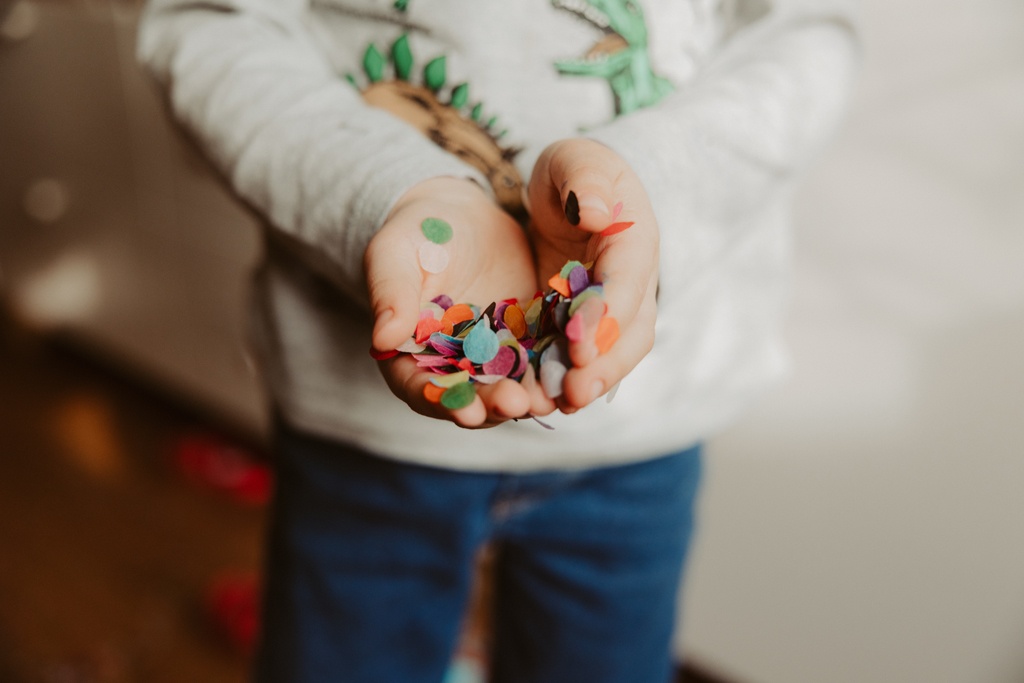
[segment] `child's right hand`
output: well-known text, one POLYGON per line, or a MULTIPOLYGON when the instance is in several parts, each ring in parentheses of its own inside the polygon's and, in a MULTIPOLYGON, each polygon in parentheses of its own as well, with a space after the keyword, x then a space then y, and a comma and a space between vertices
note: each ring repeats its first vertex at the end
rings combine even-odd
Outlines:
MULTIPOLYGON (((443 293, 456 301, 484 306, 510 297, 528 301, 534 295, 537 281, 531 250, 522 228, 470 180, 454 178, 436 178, 416 185, 401 198, 367 248, 364 262, 374 319, 372 346, 380 352, 394 349, 413 336, 422 304, 443 293), (418 252, 428 241, 420 226, 426 218, 439 218, 451 225, 453 238, 439 247, 447 254, 448 264, 436 274, 423 269, 418 252)), ((485 427, 528 415, 545 416, 555 409, 554 403, 544 395, 530 368, 522 383, 507 378, 493 385, 478 385, 477 398, 467 407, 452 411, 425 399, 423 389, 434 374, 418 367, 412 358, 404 354, 378 364, 392 392, 419 414, 452 421, 463 427, 485 427)))

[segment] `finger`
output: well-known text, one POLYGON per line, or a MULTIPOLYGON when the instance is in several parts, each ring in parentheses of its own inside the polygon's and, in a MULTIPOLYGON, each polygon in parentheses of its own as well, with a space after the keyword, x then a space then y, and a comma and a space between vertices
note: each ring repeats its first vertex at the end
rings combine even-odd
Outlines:
POLYGON ((554 152, 548 167, 551 185, 558 190, 560 202, 565 219, 569 224, 587 232, 600 232, 611 224, 614 211, 619 199, 616 195, 616 179, 610 170, 618 168, 619 164, 609 164, 600 146, 595 143, 591 154, 576 153, 572 154, 554 152))
POLYGON ((492 423, 499 423, 510 419, 523 417, 529 414, 531 402, 526 390, 520 383, 510 379, 504 379, 492 385, 478 385, 477 395, 482 400, 488 415, 488 421, 492 423))
POLYGON ((596 358, 586 366, 573 368, 568 371, 563 381, 563 394, 560 398, 559 407, 563 412, 572 412, 587 405, 597 398, 603 395, 633 370, 636 366, 651 350, 654 339, 653 314, 645 312, 638 316, 634 324, 607 353, 596 358))
POLYGON ((480 396, 475 396, 472 402, 467 406, 459 409, 451 410, 438 403, 431 402, 424 396, 424 388, 435 375, 418 367, 415 360, 408 356, 400 356, 379 363, 384 378, 392 392, 416 412, 427 417, 452 421, 462 427, 473 428, 484 426, 488 416, 488 412, 480 396))
POLYGON ((529 415, 542 417, 548 415, 556 410, 557 406, 553 400, 547 396, 537 379, 532 365, 529 365, 522 379, 522 385, 530 398, 529 415))
POLYGON ((409 243, 380 235, 371 242, 366 252, 365 263, 366 275, 374 321, 372 346, 379 351, 391 351, 413 335, 419 317, 423 280, 417 257, 409 243))

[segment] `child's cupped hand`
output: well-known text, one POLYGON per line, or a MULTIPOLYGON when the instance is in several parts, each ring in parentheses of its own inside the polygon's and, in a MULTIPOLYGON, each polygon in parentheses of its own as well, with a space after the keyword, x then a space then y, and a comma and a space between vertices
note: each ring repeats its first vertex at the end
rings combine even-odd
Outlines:
MULTIPOLYGON (((455 301, 485 306, 511 297, 529 301, 536 291, 537 277, 530 246, 520 225, 493 202, 477 184, 465 179, 443 177, 422 182, 404 194, 368 246, 364 261, 374 320, 372 346, 379 352, 394 350, 413 335, 419 318, 421 305, 444 293, 455 301), (425 219, 439 219, 451 227, 451 236, 440 244, 430 241, 422 228, 425 219)), ((530 368, 521 383, 507 378, 489 386, 480 385, 472 404, 453 411, 424 398, 424 388, 434 374, 417 366, 416 361, 405 353, 377 364, 392 392, 418 413, 431 417, 450 420, 465 428, 485 427, 528 415, 546 416, 556 407, 543 393, 530 368)))
POLYGON ((531 217, 529 235, 536 253, 537 271, 543 278, 558 272, 568 259, 593 264, 594 280, 603 285, 607 314, 617 321, 621 335, 611 348, 601 355, 596 342, 597 321, 590 320, 581 339, 569 343, 569 353, 574 367, 564 376, 562 395, 555 401, 562 411, 571 414, 607 392, 632 370, 653 347, 659 258, 659 232, 654 213, 641 181, 626 162, 610 148, 588 139, 566 139, 550 145, 536 162, 527 191, 531 217))

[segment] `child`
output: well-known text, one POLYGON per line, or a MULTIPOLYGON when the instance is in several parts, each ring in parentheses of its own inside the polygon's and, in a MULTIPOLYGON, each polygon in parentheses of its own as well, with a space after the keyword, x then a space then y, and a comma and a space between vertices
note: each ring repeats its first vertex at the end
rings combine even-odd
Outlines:
POLYGON ((258 338, 276 411, 278 484, 269 549, 263 639, 255 675, 264 681, 439 682, 449 662, 468 591, 473 556, 484 542, 497 548, 492 681, 661 683, 669 678, 676 592, 691 528, 702 441, 728 425, 783 369, 779 332, 787 256, 787 202, 796 175, 824 140, 841 112, 856 53, 849 3, 838 0, 522 0, 514 4, 482 0, 152 0, 143 18, 139 53, 168 92, 174 111, 243 198, 266 218, 266 258, 255 279, 258 338), (573 366, 553 392, 532 375, 480 387, 471 403, 452 409, 426 399, 427 372, 405 355, 376 362, 366 352, 394 350, 414 332, 421 306, 440 295, 481 306, 510 297, 526 300, 568 260, 590 261, 621 335, 606 353, 598 353, 592 327, 567 349, 573 366), (439 246, 425 236, 429 219, 451 227, 439 246), (611 236, 600 233, 625 222, 634 225, 611 236), (596 400, 621 383, 614 401, 596 400))

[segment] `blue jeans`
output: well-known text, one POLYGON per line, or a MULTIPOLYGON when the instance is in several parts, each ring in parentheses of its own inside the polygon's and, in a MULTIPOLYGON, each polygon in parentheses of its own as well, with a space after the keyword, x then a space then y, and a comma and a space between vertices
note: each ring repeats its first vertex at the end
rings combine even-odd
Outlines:
POLYGON ((277 489, 270 531, 261 646, 255 664, 255 680, 277 683, 441 683, 450 662, 467 602, 477 550, 489 541, 497 548, 491 682, 497 683, 667 683, 672 667, 670 648, 680 576, 693 524, 693 503, 702 469, 699 448, 635 464, 579 471, 518 474, 459 472, 394 462, 284 428, 277 438, 277 489))

